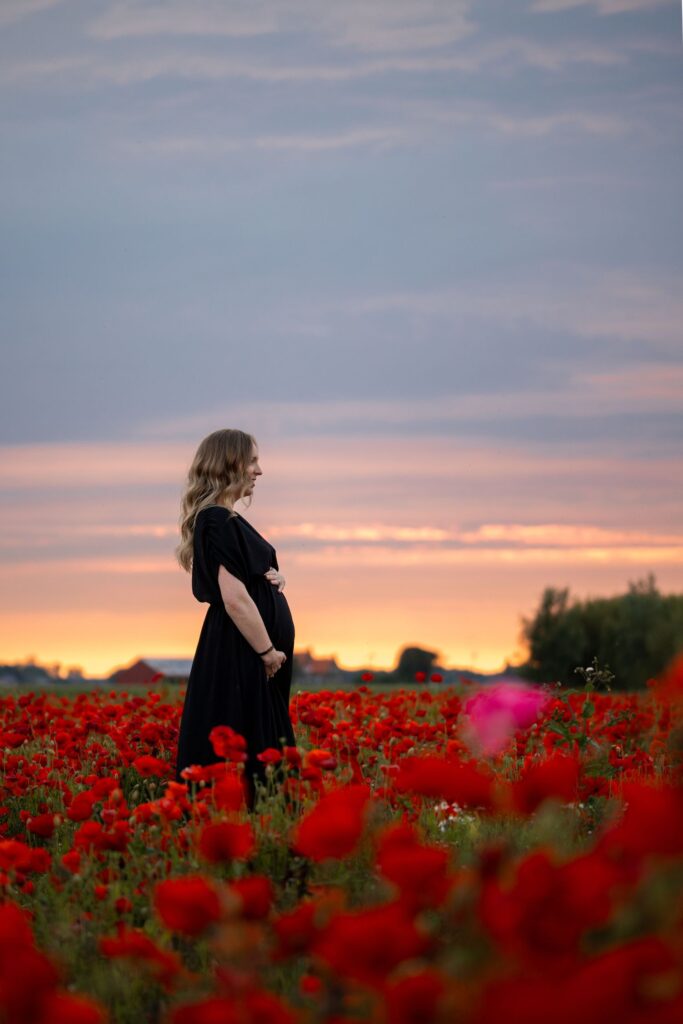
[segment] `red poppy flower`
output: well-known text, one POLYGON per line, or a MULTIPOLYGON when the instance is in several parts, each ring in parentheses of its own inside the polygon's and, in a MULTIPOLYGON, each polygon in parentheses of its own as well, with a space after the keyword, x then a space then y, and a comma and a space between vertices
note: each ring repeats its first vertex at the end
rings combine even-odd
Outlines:
POLYGON ((73 874, 77 874, 80 868, 81 862, 81 855, 79 851, 75 850, 70 850, 62 856, 61 861, 66 869, 73 874))
POLYGON ((512 795, 515 808, 522 813, 531 814, 546 798, 557 798, 565 802, 576 801, 579 776, 579 767, 576 759, 556 752, 542 761, 532 762, 524 771, 521 778, 512 784, 512 795))
POLYGON ((675 856, 683 853, 683 787, 671 785, 648 785, 637 781, 623 784, 622 796, 626 805, 622 820, 605 834, 601 843, 607 850, 615 850, 632 856, 643 857, 648 855, 675 856))
POLYGON ((535 851, 518 864, 513 882, 507 886, 495 879, 484 881, 479 911, 482 922, 505 947, 517 951, 535 962, 556 958, 573 957, 585 932, 602 924, 608 919, 613 903, 612 891, 619 880, 619 870, 602 855, 594 853, 581 856, 562 864, 555 864, 547 851, 535 851))
POLYGON ((254 849, 255 844, 253 832, 251 825, 247 823, 242 824, 227 822, 207 825, 203 828, 199 841, 199 851, 204 858, 211 863, 218 863, 234 860, 245 859, 250 856, 254 849))
POLYGON ((347 856, 355 849, 363 832, 366 808, 370 799, 370 789, 364 785, 352 785, 328 792, 318 802, 304 817, 295 830, 293 840, 295 849, 303 855, 317 861, 347 856))
POLYGON ((198 935, 211 925, 220 919, 220 905, 217 892, 202 876, 188 875, 181 878, 167 880, 158 884, 154 892, 154 905, 160 917, 169 929, 191 936, 198 935))
POLYGON ((274 893, 273 886, 269 878, 262 875, 252 875, 232 882, 229 887, 230 891, 238 895, 242 903, 241 912, 242 917, 249 920, 261 919, 268 916, 272 904, 274 893))
POLYGON ((297 1024, 298 1018, 292 1012, 278 997, 269 992, 258 989, 252 989, 245 994, 244 1001, 244 1015, 242 1019, 257 1024, 297 1024))
POLYGON ((171 988, 174 980, 182 969, 181 962, 175 953, 162 949, 147 935, 140 931, 120 925, 116 937, 100 937, 99 944, 100 951, 109 958, 129 958, 135 961, 143 961, 150 966, 155 976, 166 989, 171 988))
POLYGON ((314 902, 308 901, 298 905, 294 910, 280 914, 273 922, 273 929, 278 941, 276 957, 281 958, 302 953, 308 952, 321 929, 315 919, 319 909, 314 902))
POLYGON ((449 852, 445 849, 420 843, 414 830, 406 823, 388 827, 379 839, 376 863, 382 875, 396 886, 413 911, 426 906, 436 907, 442 904, 454 882, 449 870, 449 852))
POLYGON ((101 1024, 105 1018, 101 1008, 92 1001, 58 992, 58 973, 47 957, 35 948, 33 936, 27 916, 12 903, 0 904, 0 1016, 10 1024, 101 1024))
POLYGON ((286 746, 282 749, 287 762, 290 766, 297 767, 301 765, 302 761, 301 754, 295 746, 286 746))
POLYGON ((241 1024, 244 1020, 240 1007, 234 1000, 220 997, 210 997, 199 1002, 178 1007, 172 1011, 170 1019, 171 1024, 241 1024))
POLYGON ((373 987, 381 988, 390 972, 402 961, 418 957, 426 951, 429 945, 428 936, 420 931, 402 903, 394 902, 380 906, 334 916, 314 944, 313 953, 342 977, 359 981, 373 987))
POLYGON ((26 871, 31 861, 31 848, 25 843, 19 840, 9 839, 4 840, 0 840, 0 868, 6 871, 18 870, 21 871, 26 871))
POLYGON ((90 792, 85 791, 77 794, 71 802, 66 812, 67 818, 74 822, 81 822, 90 818, 94 806, 95 800, 90 792))
POLYGON ((331 770, 336 767, 336 760, 334 756, 329 750, 319 749, 312 749, 307 752, 305 756, 306 766, 312 768, 322 768, 331 770))
POLYGON ((659 701, 677 703, 683 702, 683 652, 670 663, 665 671, 656 679, 650 681, 648 685, 652 688, 654 695, 659 701))
POLYGON ((224 774, 221 778, 217 779, 213 787, 213 799, 217 808, 224 811, 238 811, 245 805, 245 782, 243 777, 235 774, 224 774))
POLYGON ((305 974, 301 976, 299 983, 299 991, 306 996, 317 996, 321 991, 323 987, 322 979, 315 975, 309 974, 305 974))
POLYGON ((103 1024, 108 1019, 103 1007, 87 997, 71 995, 63 992, 55 991, 46 996, 40 1003, 40 1017, 34 1019, 33 1024, 103 1024))
POLYGON ((142 755, 133 760, 133 766, 140 775, 145 778, 155 776, 163 777, 170 774, 170 763, 150 755, 142 755))
POLYGON ((473 1024, 497 1024, 504 1020, 520 1020, 527 1024, 577 1024, 601 1024, 612 1020, 634 1024, 676 1024, 681 1018, 683 1007, 683 995, 680 988, 680 967, 670 949, 657 937, 644 937, 617 947, 599 956, 576 963, 560 975, 545 976, 537 972, 493 983, 485 989, 481 1003, 473 1019, 473 1024))
POLYGON ((481 807, 489 809, 493 806, 493 776, 491 772, 478 766, 473 762, 463 762, 445 759, 432 755, 420 757, 416 756, 405 757, 399 764, 399 770, 393 782, 395 790, 399 792, 412 792, 427 797, 437 798, 463 806, 481 807))
POLYGON ((227 725, 213 727, 209 734, 209 739, 216 755, 230 761, 239 763, 246 760, 246 740, 227 725))
POLYGON ((437 969, 427 967, 391 981, 387 986, 385 992, 385 1015, 386 1024, 433 1024, 444 1019, 441 1003, 447 990, 447 981, 437 969))
POLYGON ((273 748, 268 748, 257 755, 257 759, 263 763, 268 764, 277 764, 282 760, 283 756, 282 752, 280 750, 273 748))
POLYGON ((57 815, 50 813, 45 813, 27 819, 26 826, 27 831, 42 838, 49 838, 54 834, 55 826, 60 820, 57 815))

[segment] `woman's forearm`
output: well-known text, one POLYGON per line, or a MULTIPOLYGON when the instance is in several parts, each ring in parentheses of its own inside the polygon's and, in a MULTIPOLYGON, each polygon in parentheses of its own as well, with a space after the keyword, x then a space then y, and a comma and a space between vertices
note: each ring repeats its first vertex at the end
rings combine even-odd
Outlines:
POLYGON ((257 653, 263 652, 271 645, 271 641, 258 609, 251 597, 246 593, 225 606, 227 613, 247 641, 257 653))

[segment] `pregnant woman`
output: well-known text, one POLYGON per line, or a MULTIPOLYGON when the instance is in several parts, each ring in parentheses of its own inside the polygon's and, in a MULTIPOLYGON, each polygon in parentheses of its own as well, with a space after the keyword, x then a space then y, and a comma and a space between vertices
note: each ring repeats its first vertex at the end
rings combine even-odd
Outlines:
POLYGON ((231 428, 213 432, 200 443, 192 463, 181 505, 181 541, 175 552, 182 567, 192 574, 192 592, 197 601, 209 603, 191 668, 179 732, 176 775, 189 765, 207 765, 218 761, 208 736, 215 726, 228 725, 247 740, 245 772, 249 788, 249 805, 254 805, 254 776, 264 778, 264 769, 257 756, 262 750, 296 744, 288 709, 292 674, 294 624, 283 590, 285 581, 279 570, 275 549, 233 507, 239 499, 251 499, 261 471, 257 443, 251 435, 231 428))

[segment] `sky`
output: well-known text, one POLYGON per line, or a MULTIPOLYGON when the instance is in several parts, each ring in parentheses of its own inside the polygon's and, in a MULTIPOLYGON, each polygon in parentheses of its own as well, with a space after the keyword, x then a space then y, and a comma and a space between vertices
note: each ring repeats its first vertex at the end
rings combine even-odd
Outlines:
POLYGON ((206 609, 192 598, 189 578, 175 561, 180 495, 196 446, 213 429, 237 426, 258 438, 262 472, 250 509, 238 508, 276 548, 296 626, 296 647, 351 667, 392 667, 405 643, 433 649, 442 665, 493 671, 522 658, 521 619, 533 615, 545 586, 567 587, 578 598, 616 594, 652 572, 663 593, 683 590, 681 399, 683 392, 683 161, 681 4, 673 0, 4 0, 0 5, 0 333, 0 663, 36 659, 102 676, 142 655, 192 657, 206 609))

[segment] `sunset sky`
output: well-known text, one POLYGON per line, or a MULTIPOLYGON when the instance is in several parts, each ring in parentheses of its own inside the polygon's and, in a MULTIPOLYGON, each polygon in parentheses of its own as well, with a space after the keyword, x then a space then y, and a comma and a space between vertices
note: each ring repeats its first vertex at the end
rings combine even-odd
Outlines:
POLYGON ((276 546, 300 648, 355 666, 391 667, 402 644, 429 646, 444 665, 493 670, 520 657, 520 617, 533 614, 544 586, 569 586, 577 597, 615 594, 653 572, 662 592, 683 590, 682 416, 683 378, 683 59, 679 0, 2 0, 0 7, 0 221, 2 368, 0 381, 0 664, 33 657, 103 675, 141 655, 192 656, 204 613, 174 557, 180 494, 197 442, 218 427, 239 427, 257 436, 263 472, 245 516, 276 546))

